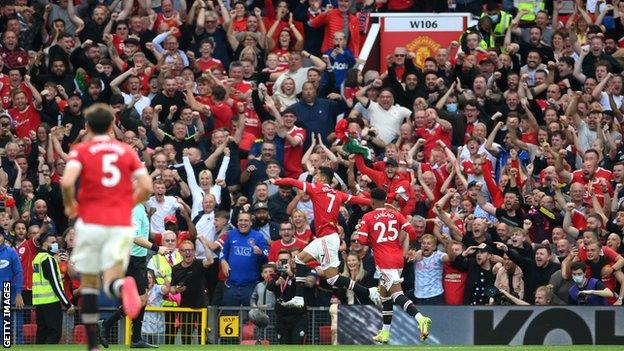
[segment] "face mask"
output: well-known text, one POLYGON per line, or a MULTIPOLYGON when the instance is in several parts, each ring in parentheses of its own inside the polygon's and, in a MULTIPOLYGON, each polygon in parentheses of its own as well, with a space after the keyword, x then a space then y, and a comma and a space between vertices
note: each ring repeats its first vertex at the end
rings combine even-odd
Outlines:
POLYGON ((447 111, 450 112, 456 112, 458 109, 458 104, 456 103, 448 103, 446 106, 447 111))
POLYGON ((60 250, 59 249, 58 243, 52 243, 49 248, 49 251, 55 253, 56 253, 60 250))
POLYGON ((584 276, 582 275, 573 275, 572 278, 574 282, 578 285, 582 285, 582 284, 584 280, 584 276))
POLYGON ((498 15, 489 16, 493 23, 497 23, 499 19, 500 16, 497 14, 498 15))

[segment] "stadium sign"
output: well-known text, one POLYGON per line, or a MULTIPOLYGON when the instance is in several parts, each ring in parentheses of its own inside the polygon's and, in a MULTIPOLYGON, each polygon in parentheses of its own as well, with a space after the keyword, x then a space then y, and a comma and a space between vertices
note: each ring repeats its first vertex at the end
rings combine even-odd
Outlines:
MULTIPOLYGON (((624 308, 611 306, 600 307, 582 306, 525 307, 513 306, 417 306, 424 314, 432 317, 433 322, 429 338, 424 344, 439 345, 578 345, 584 344, 607 345, 624 345, 624 308)), ((346 306, 340 305, 338 316, 338 344, 372 344, 372 338, 382 326, 381 312, 372 306, 346 306)), ((418 328, 416 321, 395 305, 390 345, 416 345, 423 344, 415 332, 418 328)))
POLYGON ((415 64, 422 68, 426 58, 435 57, 437 48, 447 48, 452 41, 459 41, 460 37, 467 27, 470 14, 462 13, 435 14, 430 13, 416 13, 412 14, 385 14, 381 16, 382 25, 380 33, 381 69, 385 72, 385 58, 392 53, 397 46, 402 46, 415 55, 415 64))

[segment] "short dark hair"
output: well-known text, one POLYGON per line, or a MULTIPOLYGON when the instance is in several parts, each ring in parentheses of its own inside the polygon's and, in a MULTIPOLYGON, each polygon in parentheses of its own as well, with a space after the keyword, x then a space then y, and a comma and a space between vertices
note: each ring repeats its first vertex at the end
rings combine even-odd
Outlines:
POLYGON ((320 167, 318 170, 318 171, 322 176, 326 178, 327 182, 327 183, 331 183, 333 179, 333 172, 330 168, 326 167, 320 167))
POLYGON ((101 103, 97 103, 85 110, 85 119, 88 125, 93 132, 98 135, 106 134, 108 131, 112 123, 114 118, 114 114, 112 110, 108 105, 101 103))
POLYGON ((536 252, 541 249, 542 249, 546 250, 549 255, 553 254, 552 253, 552 251, 549 245, 548 245, 538 244, 540 245, 536 245, 535 249, 535 253, 536 252))
POLYGON ((575 261, 577 262, 572 262, 570 265, 570 271, 581 270, 584 272, 586 271, 586 265, 584 262, 580 261, 575 261))

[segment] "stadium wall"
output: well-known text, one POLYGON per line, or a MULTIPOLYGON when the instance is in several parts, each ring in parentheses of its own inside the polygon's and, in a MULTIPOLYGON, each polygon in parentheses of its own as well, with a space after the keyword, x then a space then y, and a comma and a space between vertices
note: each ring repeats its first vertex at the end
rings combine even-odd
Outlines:
MULTIPOLYGON (((600 307, 580 306, 576 307, 498 306, 493 307, 451 306, 418 306, 423 314, 431 317, 433 321, 428 340, 423 344, 436 345, 592 345, 624 345, 624 310, 621 306, 615 307, 600 307)), ((338 310, 338 343, 343 345, 352 344, 372 344, 372 338, 382 327, 382 319, 381 312, 373 306, 341 306, 338 310)), ((390 345, 420 345, 418 326, 415 320, 402 310, 395 306, 392 324, 390 345)))

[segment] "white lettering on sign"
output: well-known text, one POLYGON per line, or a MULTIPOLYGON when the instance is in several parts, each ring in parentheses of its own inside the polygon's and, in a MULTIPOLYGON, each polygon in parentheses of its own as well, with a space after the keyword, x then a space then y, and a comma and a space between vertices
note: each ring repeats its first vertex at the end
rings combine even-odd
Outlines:
POLYGON ((464 21, 462 16, 452 17, 441 17, 439 18, 427 16, 420 16, 416 17, 393 17, 385 18, 385 32, 411 32, 434 31, 463 31, 464 21))

